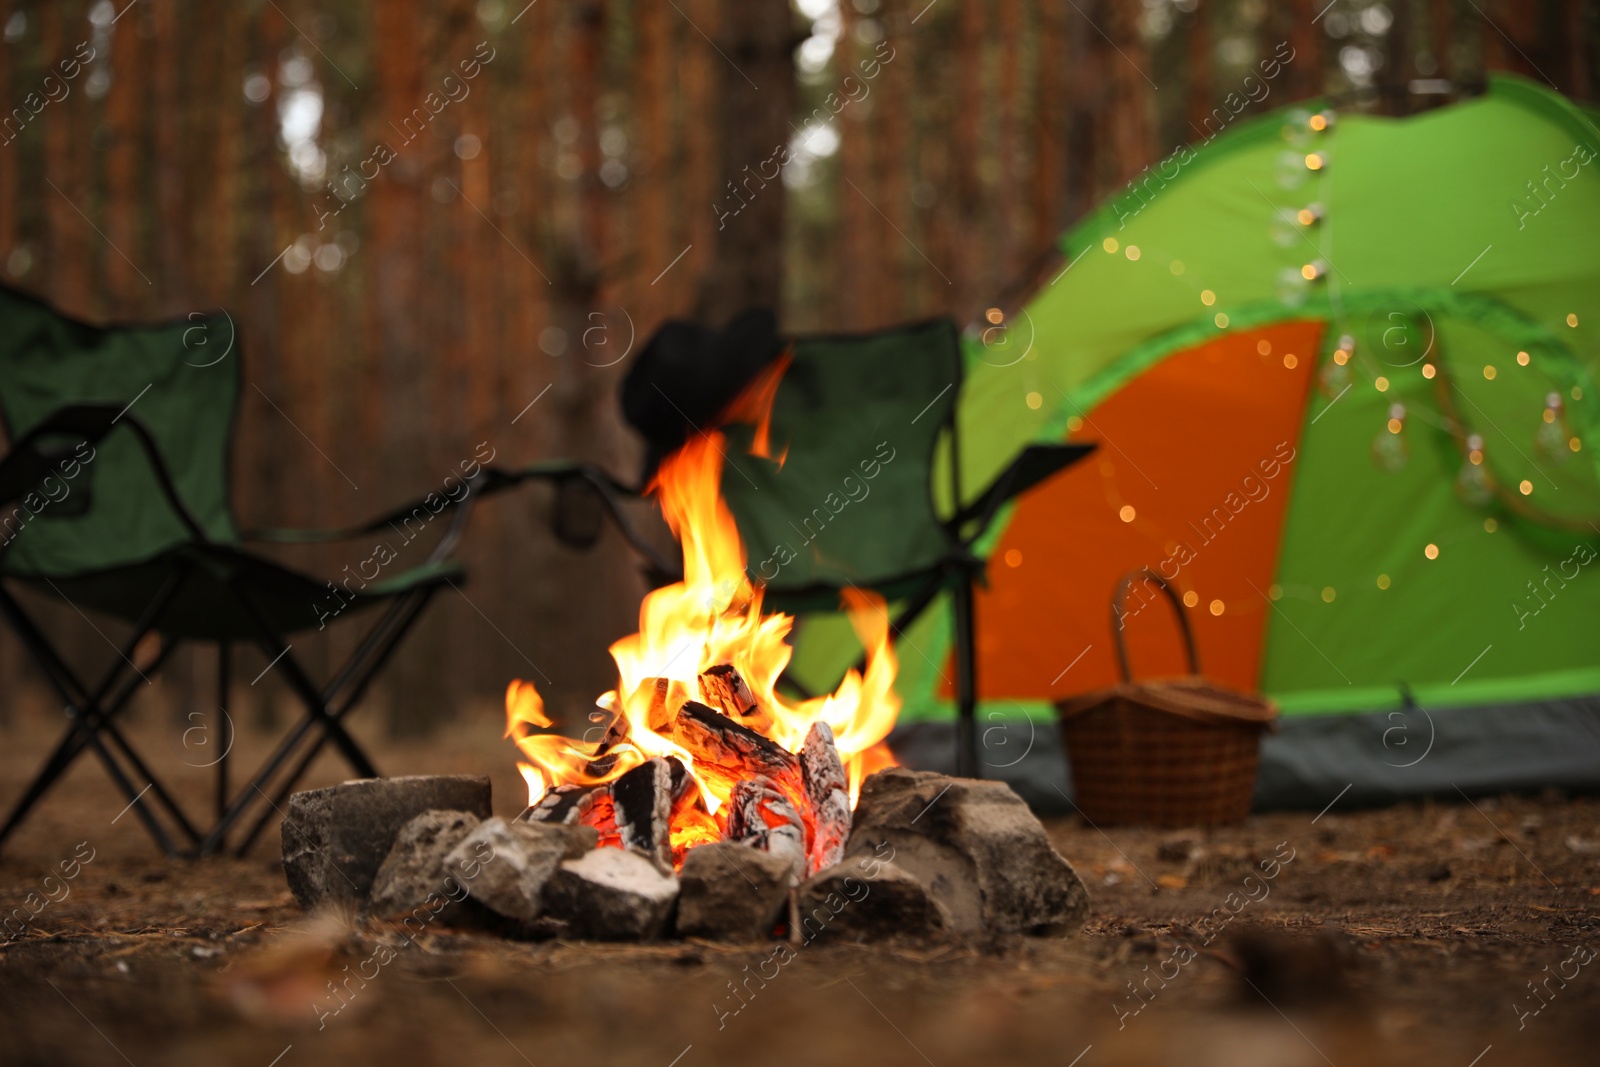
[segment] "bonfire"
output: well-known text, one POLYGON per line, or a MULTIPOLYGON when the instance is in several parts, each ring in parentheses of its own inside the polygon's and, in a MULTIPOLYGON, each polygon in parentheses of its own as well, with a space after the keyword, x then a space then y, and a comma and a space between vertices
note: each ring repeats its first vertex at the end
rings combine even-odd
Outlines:
MULTIPOLYGON (((506 693, 507 731, 525 757, 517 764, 529 787, 529 820, 592 825, 605 845, 639 848, 679 867, 688 848, 720 840, 738 840, 791 857, 808 874, 832 865, 842 855, 861 782, 868 775, 895 762, 884 741, 900 711, 893 685, 897 669, 884 601, 872 593, 847 589, 843 603, 867 654, 863 672, 848 671, 833 694, 794 700, 779 692, 779 681, 791 658, 791 615, 763 612, 763 586, 749 578, 745 547, 719 489, 727 438, 718 430, 698 435, 665 460, 648 488, 682 547, 683 580, 649 592, 641 605, 639 630, 609 647, 618 671, 617 685, 597 698, 597 742, 554 733, 541 696, 531 681, 513 680, 506 693)), ((732 404, 728 417, 755 425, 750 454, 782 466, 770 449, 770 406, 783 361, 732 404)))

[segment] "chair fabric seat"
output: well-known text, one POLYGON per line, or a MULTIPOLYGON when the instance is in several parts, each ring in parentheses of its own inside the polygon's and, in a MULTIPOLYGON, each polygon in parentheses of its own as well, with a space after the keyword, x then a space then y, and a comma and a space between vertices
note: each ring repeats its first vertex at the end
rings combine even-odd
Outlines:
POLYGON ((137 621, 177 568, 187 568, 180 587, 153 627, 167 637, 189 640, 259 641, 262 631, 236 598, 246 596, 270 631, 282 636, 317 628, 416 589, 464 581, 465 569, 456 561, 439 561, 405 570, 347 594, 261 556, 227 545, 186 545, 135 564, 69 576, 15 575, 19 580, 47 594, 62 597, 81 608, 97 610, 131 623, 137 621))

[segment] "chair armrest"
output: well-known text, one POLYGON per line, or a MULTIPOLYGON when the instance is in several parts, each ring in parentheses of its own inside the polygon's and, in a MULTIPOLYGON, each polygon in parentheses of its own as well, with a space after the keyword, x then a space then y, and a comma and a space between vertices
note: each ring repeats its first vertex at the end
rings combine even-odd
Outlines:
POLYGON ((976 499, 959 512, 954 521, 955 528, 960 531, 975 522, 973 530, 962 542, 968 546, 981 536, 1007 502, 1090 455, 1098 446, 1092 443, 1058 443, 1054 444, 1035 444, 1025 447, 976 499))
MULTIPOLYGON (((598 466, 567 460, 542 461, 511 470, 487 466, 465 482, 469 491, 458 497, 444 496, 444 504, 438 511, 460 508, 460 512, 431 558, 442 558, 452 549, 464 523, 464 517, 473 497, 493 495, 532 481, 560 482, 571 479, 582 480, 592 485, 625 538, 660 573, 671 574, 677 570, 641 533, 623 507, 626 500, 643 498, 640 490, 625 484, 598 466)), ((399 507, 365 524, 339 529, 258 529, 245 532, 244 539, 289 544, 306 544, 353 539, 384 530, 409 517, 420 507, 427 507, 425 498, 399 507)))
POLYGON ((47 436, 64 436, 80 438, 92 446, 96 445, 121 425, 134 435, 146 458, 168 505, 197 542, 206 543, 210 539, 180 497, 165 462, 150 433, 135 416, 112 404, 92 403, 66 406, 52 413, 24 434, 0 462, 0 504, 9 503, 34 489, 53 470, 58 457, 46 454, 40 441, 47 436))

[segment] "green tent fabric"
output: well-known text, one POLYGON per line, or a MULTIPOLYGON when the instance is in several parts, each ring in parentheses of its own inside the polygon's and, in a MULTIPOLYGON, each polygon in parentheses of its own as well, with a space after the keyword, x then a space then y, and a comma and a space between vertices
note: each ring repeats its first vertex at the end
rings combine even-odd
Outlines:
MULTIPOLYGON (((1471 788, 1600 783, 1600 735, 1593 698, 1600 690, 1600 654, 1592 621, 1600 614, 1600 582, 1585 572, 1600 540, 1600 133, 1594 115, 1530 81, 1497 76, 1484 96, 1402 120, 1293 106, 1244 123, 1152 167, 1060 240, 1061 266, 998 330, 968 331, 966 378, 957 408, 966 484, 982 484, 1030 441, 1095 440, 1094 421, 1188 352, 1284 324, 1309 323, 1322 332, 1294 412, 1296 459, 1275 556, 1252 684, 1281 704, 1286 728, 1265 750, 1260 800, 1311 803, 1327 783, 1362 777, 1356 795, 1377 798, 1441 788, 1452 773, 1471 788), (1396 727, 1433 752, 1429 773, 1391 774, 1396 727), (1383 428, 1398 403, 1406 462, 1385 470, 1383 428), (1384 718, 1416 701, 1425 717, 1384 718)), ((987 665, 980 656, 980 719, 1007 724, 997 740, 1055 757, 1051 672, 987 665)), ((948 720, 949 611, 934 609, 902 636, 900 689, 908 738, 948 720)), ((848 629, 835 617, 803 624, 794 669, 804 679, 824 681, 855 653, 848 629)), ((1033 505, 1025 497, 980 546, 1000 551, 1033 505)), ((1069 522, 1050 561, 1064 574, 1080 565, 1069 522)), ((1121 430, 1113 444, 1137 452, 1138 433, 1160 434, 1153 426, 1121 430)), ((1065 778, 1057 767, 1035 781, 1058 790, 1065 778)), ((1226 377, 1195 400, 1226 398, 1226 377)), ((1193 441, 1197 465, 1212 442, 1193 441)), ((1064 595, 1062 612, 1086 610, 1064 595)))

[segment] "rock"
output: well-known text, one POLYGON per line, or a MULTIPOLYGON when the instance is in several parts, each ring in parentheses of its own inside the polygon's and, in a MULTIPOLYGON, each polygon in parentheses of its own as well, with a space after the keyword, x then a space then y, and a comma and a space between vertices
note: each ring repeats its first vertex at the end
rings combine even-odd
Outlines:
POLYGON ((1088 915, 1087 894, 1072 867, 1054 850, 1042 825, 1019 796, 1004 782, 949 778, 935 773, 892 767, 866 778, 860 795, 845 863, 869 855, 892 863, 921 882, 948 913, 953 931, 962 934, 1015 932, 1059 936, 1078 931, 1088 915))
POLYGON ((609 847, 597 849, 580 858, 561 863, 544 890, 544 907, 550 917, 565 921, 575 937, 600 940, 643 940, 657 937, 665 929, 678 895, 678 878, 661 872, 650 860, 637 853, 609 847))
POLYGON ((409 911, 427 902, 436 895, 458 892, 446 881, 449 877, 444 862, 451 850, 481 824, 477 815, 462 811, 431 810, 415 817, 401 829, 375 877, 371 893, 371 909, 377 915, 390 916, 409 911))
POLYGON ((680 885, 676 929, 680 936, 726 941, 769 939, 786 906, 793 864, 785 857, 733 842, 720 842, 698 846, 687 851, 680 874, 680 885))
POLYGON ((899 936, 934 940, 948 935, 954 926, 949 913, 921 880, 893 863, 860 856, 815 875, 799 888, 799 934, 808 942, 822 936, 855 941, 878 940, 899 936))
POLYGON ((362 779, 291 795, 282 826, 282 857, 287 883, 300 905, 308 910, 326 907, 365 908, 378 871, 401 829, 418 815, 432 810, 463 811, 486 819, 491 813, 490 780, 484 775, 457 775, 362 779))
POLYGON ((443 869, 463 886, 473 899, 506 918, 531 921, 540 915, 545 887, 561 861, 578 858, 596 848, 599 831, 589 826, 528 822, 495 817, 485 820, 461 839, 443 860, 443 869))

